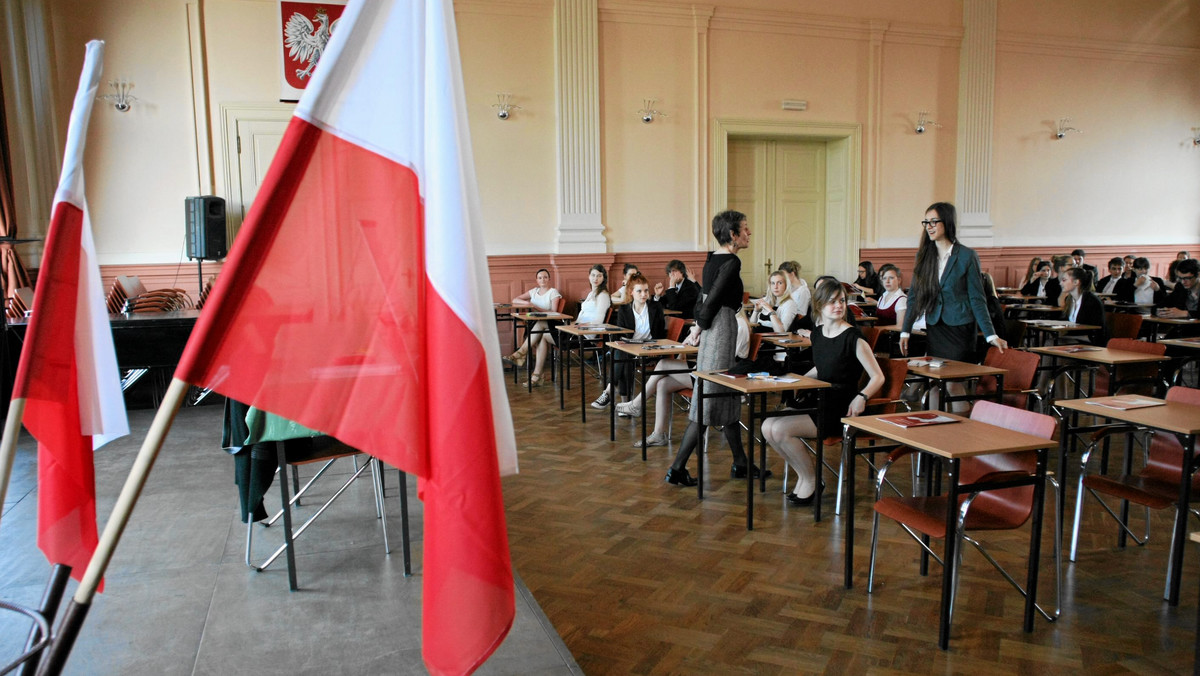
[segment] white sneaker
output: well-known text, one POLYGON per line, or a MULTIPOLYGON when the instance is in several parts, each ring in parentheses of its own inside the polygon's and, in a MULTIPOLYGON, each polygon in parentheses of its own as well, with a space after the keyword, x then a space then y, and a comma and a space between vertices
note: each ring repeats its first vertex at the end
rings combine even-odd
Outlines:
POLYGON ((642 413, 640 404, 636 406, 631 402, 627 402, 623 403, 617 404, 617 414, 623 417, 639 418, 642 413))
POLYGON ((616 411, 617 416, 623 418, 627 418, 631 417, 631 415, 628 402, 620 402, 615 405, 616 411))
POLYGON ((596 400, 591 403, 591 407, 597 409, 602 409, 607 407, 610 402, 610 396, 608 391, 604 391, 596 400))

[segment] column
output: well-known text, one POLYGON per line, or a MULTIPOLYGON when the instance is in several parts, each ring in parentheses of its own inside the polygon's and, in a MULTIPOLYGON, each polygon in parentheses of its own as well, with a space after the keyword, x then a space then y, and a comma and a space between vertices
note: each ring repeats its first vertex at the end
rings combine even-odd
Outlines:
POLYGON ((600 163, 598 45, 598 0, 556 0, 555 18, 558 196, 557 253, 605 253, 607 246, 601 215, 601 167, 600 163))
POLYGON ((997 10, 997 0, 963 0, 964 33, 960 59, 956 184, 956 204, 959 216, 958 237, 971 247, 991 246, 993 242, 993 225, 990 214, 990 201, 997 10))
POLYGON ((885 21, 871 20, 869 24, 870 35, 869 46, 867 96, 868 100, 865 153, 866 166, 865 195, 865 217, 863 221, 862 240, 865 246, 876 246, 878 242, 878 228, 882 171, 883 69, 883 42, 889 23, 885 21))

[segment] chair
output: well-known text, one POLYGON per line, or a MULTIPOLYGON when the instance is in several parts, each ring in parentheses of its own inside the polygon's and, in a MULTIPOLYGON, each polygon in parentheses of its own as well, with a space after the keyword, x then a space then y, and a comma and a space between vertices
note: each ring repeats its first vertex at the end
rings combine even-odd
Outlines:
POLYGON ((30 315, 33 302, 33 289, 29 287, 20 287, 15 289, 7 300, 5 311, 6 317, 10 320, 20 320, 30 315))
MULTIPOLYGON (((876 355, 877 363, 884 375, 884 383, 877 395, 867 401, 864 415, 879 415, 898 412, 902 406, 905 411, 910 410, 909 404, 901 398, 907 374, 907 359, 891 359, 885 356, 876 355)), ((868 455, 866 462, 869 472, 879 470, 874 463, 875 453, 896 448, 896 443, 884 442, 881 438, 867 434, 860 434, 857 438, 861 452, 868 455)), ((842 480, 847 458, 843 457, 836 472, 838 478, 835 514, 841 514, 844 482, 842 480)), ((914 485, 916 468, 914 464, 914 485)))
POLYGON ((1143 315, 1136 313, 1128 313, 1110 312, 1105 315, 1106 329, 1110 339, 1137 339, 1140 333, 1143 322, 1143 315))
MULTIPOLYGON (((293 542, 370 467, 376 512, 381 524, 385 554, 391 554, 387 533, 387 517, 383 501, 382 464, 377 458, 369 458, 368 462, 356 467, 356 471, 297 529, 292 526, 292 505, 298 505, 301 497, 341 458, 358 456, 362 453, 330 437, 316 437, 275 441, 282 509, 264 523, 264 527, 269 527, 282 517, 283 521, 283 543, 259 565, 251 561, 254 522, 248 520, 245 555, 245 563, 257 572, 265 570, 282 554, 286 554, 290 589, 295 592, 298 588, 293 542), (323 463, 319 470, 289 498, 288 469, 316 463, 323 463)), ((401 472, 401 492, 405 575, 411 574, 411 565, 407 521, 407 489, 404 476, 401 472)))
MULTIPOLYGON (((1070 553, 1070 560, 1075 562, 1085 489, 1119 525, 1119 545, 1123 546, 1124 535, 1128 534, 1140 547, 1149 539, 1149 509, 1161 510, 1175 505, 1178 518, 1186 518, 1187 513, 1200 514, 1189 506, 1177 505, 1182 477, 1181 471, 1184 449, 1177 435, 1154 431, 1147 449, 1146 463, 1135 473, 1126 472, 1119 476, 1092 475, 1087 473, 1089 458, 1104 437, 1119 433, 1137 433, 1139 429, 1131 425, 1123 424, 1105 427, 1092 435, 1080 459, 1080 472, 1070 553), (1146 526, 1144 535, 1139 539, 1128 527, 1128 502, 1146 507, 1146 526), (1102 498, 1102 493, 1122 500, 1122 508, 1120 517, 1102 498)), ((1173 387, 1166 392, 1166 401, 1200 406, 1200 389, 1173 387)), ((1200 475, 1194 474, 1190 477, 1193 491, 1200 490, 1200 475)), ((1125 467, 1129 467, 1128 456, 1125 467)), ((1127 446, 1127 453, 1133 450, 1127 446)))
MULTIPOLYGON (((1030 395, 1040 401, 1041 397, 1034 385, 1040 358, 1038 354, 1010 348, 1001 353, 999 348, 991 347, 986 354, 983 365, 1006 370, 1002 403, 1019 408, 1028 409, 1030 395)), ((976 388, 976 395, 986 396, 995 393, 997 380, 994 376, 986 376, 979 379, 976 388)))
MULTIPOLYGON (((1122 393, 1154 395, 1162 382, 1158 366, 1155 362, 1146 364, 1129 364, 1116 367, 1113 394, 1122 393)), ((1113 338, 1108 341, 1107 347, 1111 349, 1138 352, 1159 356, 1165 355, 1167 345, 1128 338, 1113 338)), ((1097 372, 1093 391, 1099 394, 1108 394, 1110 374, 1108 369, 1102 368, 1097 372)))
MULTIPOLYGON (((922 535, 935 538, 956 537, 960 539, 956 571, 961 571, 962 541, 970 542, 1024 596, 1026 590, 966 531, 1005 530, 1020 528, 1030 517, 1034 507, 1034 486, 1027 486, 990 490, 960 496, 956 533, 946 533, 947 498, 943 496, 883 498, 881 494, 887 471, 896 460, 914 451, 910 447, 902 446, 890 454, 876 480, 868 586, 868 593, 872 592, 878 540, 879 520, 880 515, 896 520, 909 535, 940 563, 946 564, 922 539, 922 535)), ((961 460, 958 479, 959 485, 1002 479, 1006 476, 1032 475, 1036 470, 1037 451, 983 455, 961 460)), ((970 419, 1048 439, 1052 439, 1058 425, 1053 417, 987 401, 978 401, 972 410, 970 419)), ((1061 520, 1055 514, 1056 609, 1053 618, 1038 605, 1037 610, 1052 623, 1061 613, 1061 520)), ((951 617, 959 578, 956 573, 951 594, 951 617)), ((1058 484, 1048 476, 1047 481, 1058 491, 1058 484)))
POLYGON ((666 318, 666 338, 671 341, 678 342, 686 322, 678 317, 672 316, 666 318))
MULTIPOLYGON (((882 332, 878 328, 871 326, 860 327, 859 330, 863 338, 867 343, 871 350, 874 352, 878 343, 880 336, 882 332)), ((856 316, 863 316, 860 314, 856 314, 856 316)))
POLYGON ((1008 344, 1014 348, 1022 345, 1026 335, 1027 325, 1019 319, 1013 318, 1006 318, 1004 321, 1004 329, 1008 344))

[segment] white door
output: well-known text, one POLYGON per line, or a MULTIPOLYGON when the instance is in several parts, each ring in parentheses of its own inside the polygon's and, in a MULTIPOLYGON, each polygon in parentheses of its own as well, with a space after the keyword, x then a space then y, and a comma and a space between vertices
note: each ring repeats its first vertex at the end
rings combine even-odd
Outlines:
POLYGON ((228 239, 231 244, 260 188, 292 116, 294 104, 238 105, 222 106, 224 125, 225 151, 224 157, 228 239))

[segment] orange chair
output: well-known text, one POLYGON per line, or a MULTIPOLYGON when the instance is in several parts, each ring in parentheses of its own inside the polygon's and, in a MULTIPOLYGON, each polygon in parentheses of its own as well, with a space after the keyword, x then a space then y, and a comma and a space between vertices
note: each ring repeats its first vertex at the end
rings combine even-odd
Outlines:
MULTIPOLYGON (((1021 486, 960 495, 959 514, 956 532, 946 533, 947 497, 883 498, 881 494, 887 471, 897 459, 914 451, 904 445, 891 453, 883 468, 879 471, 876 482, 868 583, 868 593, 873 591, 874 575, 880 515, 896 520, 927 552, 944 565, 939 556, 922 539, 922 535, 935 538, 956 537, 960 539, 951 600, 951 616, 958 582, 964 540, 972 544, 1016 588, 1024 595, 1025 591, 967 531, 1019 529, 1030 518, 1034 505, 1034 486, 1021 486)), ((1037 451, 983 455, 961 460, 958 485, 965 485, 1002 478, 1007 475, 1032 475, 1036 470, 1037 451)), ((978 401, 972 410, 970 419, 1048 439, 1052 439, 1058 425, 1053 417, 987 401, 978 401)), ((1055 514, 1055 549, 1057 606, 1053 618, 1038 605, 1037 609, 1048 621, 1054 621, 1061 612, 1061 521, 1055 514)), ((1052 478, 1046 477, 1057 492, 1058 487, 1052 478)))
POLYGON ((1105 321, 1108 335, 1112 339, 1120 338, 1125 339, 1137 339, 1143 323, 1143 316, 1136 313, 1124 313, 1112 312, 1106 314, 1105 321))
MULTIPOLYGON (((1085 489, 1118 524, 1120 537, 1127 534, 1140 546, 1149 538, 1149 509, 1161 510, 1175 505, 1178 519, 1197 512, 1186 505, 1178 505, 1180 485, 1183 480, 1182 470, 1184 449, 1177 435, 1155 431, 1148 446, 1146 465, 1134 473, 1130 473, 1127 457, 1126 472, 1120 476, 1091 475, 1087 473, 1089 459, 1101 440, 1114 433, 1137 433, 1139 429, 1131 425, 1117 425, 1102 429, 1093 434, 1080 460, 1080 472, 1070 553, 1070 560, 1075 562, 1085 489), (1140 539, 1129 529, 1127 521, 1127 502, 1146 507, 1146 533, 1140 539), (1118 516, 1101 497, 1101 492, 1122 500, 1122 516, 1118 516)), ((1200 388, 1171 387, 1166 394, 1167 401, 1200 406, 1200 388)), ((1200 474, 1193 473, 1190 477, 1193 494, 1200 496, 1200 474)), ((1118 543, 1123 546, 1123 536, 1118 543)))
MULTIPOLYGON (((876 355, 877 363, 884 375, 884 384, 876 396, 868 400, 863 415, 879 415, 898 412, 902 406, 905 411, 910 410, 909 403, 901 398, 907 374, 907 359, 891 359, 884 356, 876 355)), ((870 434, 860 433, 857 437, 857 447, 860 453, 868 456, 866 463, 869 472, 877 472, 878 468, 874 463, 875 453, 894 449, 898 445, 870 434)), ((835 514, 841 514, 844 482, 840 479, 844 476, 847 458, 843 455, 838 472, 838 485, 835 506, 835 514)), ((888 481, 888 485, 901 494, 895 486, 888 481)), ((914 486, 916 468, 914 463, 914 486)))
POLYGON ((672 316, 666 318, 666 323, 667 329, 666 334, 666 338, 671 341, 678 342, 679 340, 686 322, 681 318, 672 316))
MULTIPOLYGON (((874 352, 882 332, 878 328, 870 326, 859 327, 860 333, 872 351, 874 352)), ((860 314, 856 313, 856 316, 863 316, 860 314)))
MULTIPOLYGON (((1162 381, 1157 363, 1119 365, 1115 371, 1115 379, 1112 394, 1123 393, 1154 394, 1162 381)), ((1167 346, 1161 344, 1127 338, 1113 338, 1108 341, 1107 347, 1111 349, 1138 352, 1159 356, 1165 355, 1167 346)), ((1109 393, 1110 381, 1109 369, 1101 368, 1096 375, 1094 390, 1098 395, 1109 393)))
MULTIPOLYGON (((983 365, 1006 370, 1002 403, 1020 408, 1029 408, 1029 399, 1031 395, 1040 401, 1040 396, 1034 385, 1040 358, 1038 354, 1015 349, 1009 349, 1001 353, 999 348, 991 347, 986 354, 983 365)), ((979 379, 976 388, 976 394, 982 396, 993 395, 996 390, 997 379, 993 376, 986 376, 979 379)))

